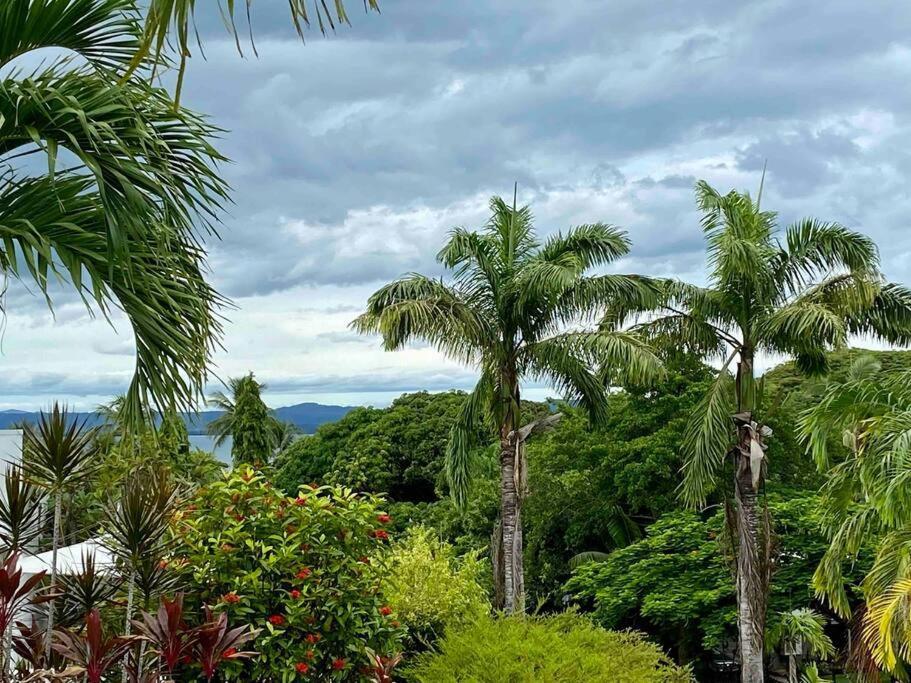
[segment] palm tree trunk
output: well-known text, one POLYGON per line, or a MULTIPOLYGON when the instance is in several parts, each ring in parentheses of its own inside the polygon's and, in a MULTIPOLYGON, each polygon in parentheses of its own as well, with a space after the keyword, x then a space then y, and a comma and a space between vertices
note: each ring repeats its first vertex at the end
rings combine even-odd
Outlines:
MULTIPOLYGON (((60 531, 62 512, 62 495, 58 492, 55 496, 55 501, 52 544, 51 575, 50 584, 53 590, 57 581, 57 567, 58 553, 60 542, 60 531)), ((45 651, 48 662, 51 656, 54 624, 55 618, 55 600, 48 601, 48 615, 46 637, 45 651)))
MULTIPOLYGON (((764 658, 763 645, 767 592, 767 557, 765 551, 766 539, 758 506, 758 495, 750 466, 751 433, 748 424, 751 418, 746 419, 747 425, 738 425, 738 445, 734 451, 735 461, 735 495, 738 541, 736 587, 737 591, 738 627, 740 641, 741 683, 764 683, 764 658)), ((753 408, 753 353, 746 348, 741 354, 741 360, 738 365, 736 383, 738 410, 750 414, 753 408)))
POLYGON ((524 612, 522 548, 520 505, 515 476, 516 458, 515 446, 508 437, 509 430, 502 435, 500 444, 502 549, 500 554, 503 572, 504 611, 508 614, 524 612))

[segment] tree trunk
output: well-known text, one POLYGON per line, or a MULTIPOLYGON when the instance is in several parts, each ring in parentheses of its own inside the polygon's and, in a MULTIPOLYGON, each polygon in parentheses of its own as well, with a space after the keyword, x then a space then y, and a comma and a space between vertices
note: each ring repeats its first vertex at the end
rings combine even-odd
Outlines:
MULTIPOLYGON (((57 567, 58 553, 60 542, 60 531, 62 512, 62 495, 58 492, 55 497, 54 520, 53 524, 52 541, 51 575, 50 582, 51 588, 53 591, 57 581, 57 567)), ((46 659, 50 661, 52 650, 53 633, 55 617, 55 600, 48 601, 48 614, 45 649, 46 659)))
MULTIPOLYGON (((134 569, 130 573, 128 589, 125 624, 125 636, 131 636, 132 626, 131 620, 134 602, 135 586, 135 579, 136 573, 134 569)), ((127 683, 128 673, 125 659, 122 671, 122 683, 127 683)))
POLYGON ((735 497, 737 521, 737 573, 736 580, 741 671, 741 683, 764 683, 764 634, 768 581, 768 532, 761 517, 758 502, 758 489, 763 481, 759 476, 755 487, 750 464, 751 440, 752 436, 749 426, 754 406, 753 353, 745 346, 737 369, 736 386, 738 412, 747 414, 746 423, 738 425, 738 443, 735 451, 735 497))
POLYGON ((522 545, 520 502, 515 480, 516 451, 515 447, 506 434, 502 434, 500 446, 501 481, 501 523, 502 527, 500 560, 503 574, 503 592, 504 600, 503 609, 507 614, 524 612, 522 545))

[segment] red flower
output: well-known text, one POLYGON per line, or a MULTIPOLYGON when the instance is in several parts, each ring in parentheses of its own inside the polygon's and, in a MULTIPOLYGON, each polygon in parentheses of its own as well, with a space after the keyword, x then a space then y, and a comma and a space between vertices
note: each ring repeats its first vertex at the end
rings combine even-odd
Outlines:
POLYGON ((301 579, 307 579, 313 573, 310 569, 306 567, 302 567, 296 574, 296 578, 301 579))
POLYGON ((309 669, 309 665, 304 662, 298 662, 295 666, 296 671, 301 674, 306 674, 309 669))
POLYGON ((388 606, 384 606, 379 609, 380 614, 384 616, 388 616, 392 613, 392 609, 388 606))
POLYGON ((332 661, 332 668, 335 670, 343 670, 346 666, 346 659, 339 658, 332 661))
POLYGON ((303 496, 299 496, 295 499, 294 504, 298 506, 302 506, 306 505, 306 498, 303 496))
POLYGON ((294 589, 289 592, 290 597, 295 600, 299 599, 301 597, 301 593, 298 589, 294 589))
POLYGON ((358 560, 358 562, 365 564, 370 564, 370 559, 366 556, 361 556, 358 560))
POLYGON ((279 614, 275 614, 268 617, 268 622, 275 626, 282 626, 285 622, 285 617, 279 614))
POLYGON ((223 601, 229 604, 235 604, 240 601, 240 597, 236 593, 232 591, 221 597, 223 601))
POLYGON ((394 628, 398 628, 400 626, 400 622, 396 620, 394 620, 390 622, 391 624, 394 628))
POLYGON ((244 521, 245 517, 244 515, 240 514, 236 514, 235 516, 234 514, 234 519, 239 522, 244 521))
POLYGON ((391 520, 391 519, 390 515, 384 513, 382 514, 377 515, 377 519, 380 523, 384 524, 388 524, 391 520))
POLYGON ((313 660, 315 656, 315 653, 312 649, 308 649, 305 654, 306 658, 309 660, 313 660))
POLYGON ((221 545, 221 550, 224 552, 231 552, 235 549, 234 548, 231 544, 225 543, 221 545))
POLYGON ((167 569, 169 565, 168 561, 164 559, 163 559, 159 561, 157 567, 161 570, 167 569))
POLYGON ((388 540, 389 535, 387 531, 379 529, 372 532, 372 534, 376 539, 383 540, 388 540))
POLYGON ((304 639, 309 643, 314 644, 318 642, 321 638, 321 634, 317 634, 309 633, 304 639))
POLYGON ((229 658, 237 654, 238 650, 234 647, 230 647, 224 651, 223 656, 225 658, 229 658))

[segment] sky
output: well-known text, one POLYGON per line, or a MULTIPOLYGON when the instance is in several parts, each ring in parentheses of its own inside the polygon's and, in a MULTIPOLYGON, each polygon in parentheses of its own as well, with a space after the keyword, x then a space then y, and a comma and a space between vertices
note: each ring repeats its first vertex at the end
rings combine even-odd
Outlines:
MULTIPOLYGON (((520 202, 530 204, 541 237, 579 223, 607 222, 627 229, 634 248, 613 270, 703 280, 705 254, 693 197, 694 181, 704 178, 721 190, 758 188, 763 163, 768 163, 763 204, 779 212, 781 225, 808 216, 835 221, 873 236, 881 248, 884 272, 892 280, 911 284, 911 117, 911 6, 893 1, 697 0, 644 3, 639 0, 473 0, 469 2, 381 0, 382 14, 364 14, 357 0, 347 1, 353 25, 325 39, 312 32, 303 45, 292 29, 286 3, 257 0, 252 8, 258 58, 245 46, 243 58, 214 16, 200 16, 206 59, 193 55, 184 86, 183 102, 225 130, 216 146, 232 160, 220 170, 233 188, 234 203, 223 217, 220 240, 208 240, 210 279, 233 303, 221 353, 216 354, 213 381, 251 371, 269 386, 264 398, 273 407, 301 402, 384 405, 406 390, 470 389, 476 375, 425 346, 387 354, 375 337, 358 337, 347 328, 377 287, 409 271, 441 275, 434 257, 452 226, 481 227, 491 194, 509 195, 517 182, 520 202)), ((34 409, 57 399, 88 409, 124 390, 132 370, 134 345, 128 324, 95 319, 74 299, 61 296, 54 316, 24 285, 11 283, 0 349, 0 408, 34 409)), ((532 385, 526 395, 542 398, 552 391, 532 385)))

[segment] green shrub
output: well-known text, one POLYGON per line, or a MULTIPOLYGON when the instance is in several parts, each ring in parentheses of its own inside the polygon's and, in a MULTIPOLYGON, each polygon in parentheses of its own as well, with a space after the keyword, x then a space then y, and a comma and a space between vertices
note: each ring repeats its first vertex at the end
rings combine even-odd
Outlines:
POLYGON ((238 468, 218 482, 200 490, 180 514, 174 529, 178 544, 173 561, 187 582, 187 599, 228 613, 231 624, 248 623, 261 630, 252 647, 260 656, 243 663, 232 664, 227 679, 266 682, 303 680, 366 681, 367 647, 382 656, 397 652, 403 631, 379 590, 378 557, 388 538, 388 516, 379 510, 379 498, 354 494, 345 489, 304 487, 297 498, 285 497, 252 468, 238 468))
POLYGON ((453 682, 494 683, 576 683, 583 681, 609 681, 613 683, 664 683, 692 681, 689 672, 673 665, 658 647, 632 632, 610 632, 594 625, 583 616, 569 612, 554 616, 533 618, 503 618, 483 617, 464 628, 450 629, 437 645, 438 652, 421 655, 406 674, 417 683, 449 683, 453 682))
POLYGON ((397 618, 408 629, 409 649, 419 649, 430 645, 448 629, 466 625, 489 611, 490 606, 480 580, 486 564, 475 555, 458 558, 452 546, 437 539, 431 530, 416 526, 405 538, 394 545, 386 560, 382 590, 397 618))

